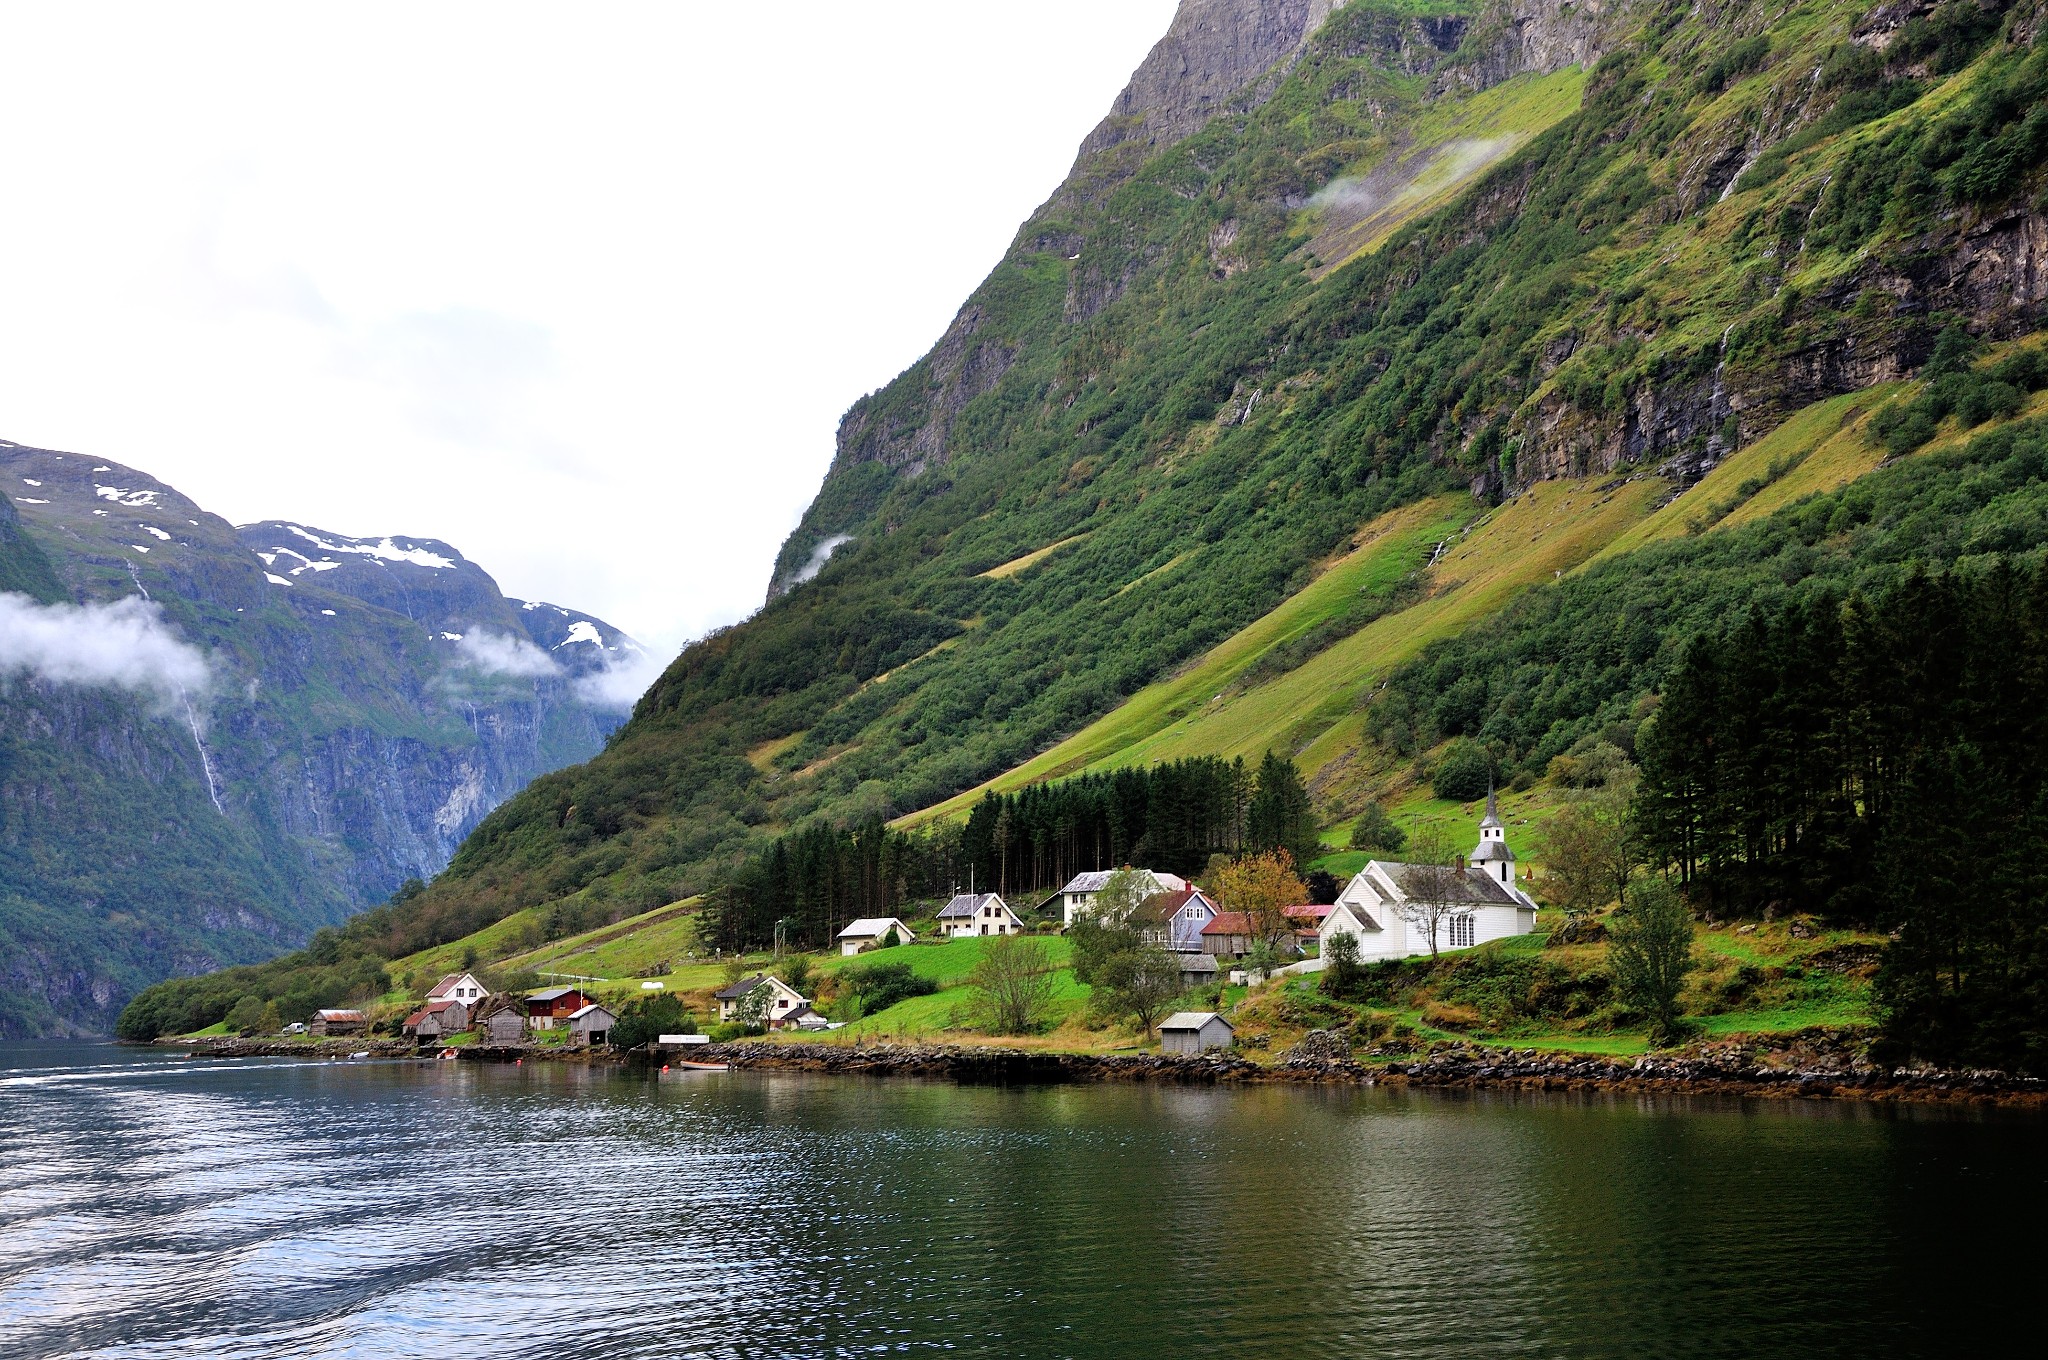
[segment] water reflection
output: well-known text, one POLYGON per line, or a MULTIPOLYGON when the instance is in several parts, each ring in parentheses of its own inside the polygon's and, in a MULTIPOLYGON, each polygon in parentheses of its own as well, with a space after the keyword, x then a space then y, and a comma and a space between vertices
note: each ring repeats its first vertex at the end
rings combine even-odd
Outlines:
POLYGON ((0 1050, 0 1356, 394 1356, 487 1350, 504 1356, 811 1355, 938 1350, 991 1355, 1531 1355, 1948 1354, 2013 1322, 2039 1258, 1999 1240, 2047 1208, 2038 1121, 1822 1106, 1135 1087, 990 1088, 767 1075, 672 1074, 657 1081, 554 1066, 185 1063, 98 1049, 0 1050))

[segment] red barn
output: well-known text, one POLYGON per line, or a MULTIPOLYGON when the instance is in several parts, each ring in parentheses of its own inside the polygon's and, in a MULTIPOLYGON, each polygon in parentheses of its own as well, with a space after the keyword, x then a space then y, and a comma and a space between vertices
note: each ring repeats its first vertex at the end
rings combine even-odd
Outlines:
POLYGON ((563 1021, 592 1003, 592 999, 579 989, 572 987, 557 987, 531 993, 527 995, 527 1014, 529 1027, 536 1030, 554 1028, 558 1021, 563 1021))

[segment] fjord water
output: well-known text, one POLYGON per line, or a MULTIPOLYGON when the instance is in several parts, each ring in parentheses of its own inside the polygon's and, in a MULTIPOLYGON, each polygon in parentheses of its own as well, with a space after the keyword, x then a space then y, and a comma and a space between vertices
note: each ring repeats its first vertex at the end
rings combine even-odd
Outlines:
POLYGON ((982 1088, 923 1082, 730 1073, 645 1077, 559 1066, 189 1061, 95 1046, 0 1047, 0 1356, 780 1356, 950 1351, 973 1355, 1949 1355, 2018 1323, 2038 1296, 2047 1190, 2040 1119, 1838 1105, 1410 1095, 1382 1091, 1121 1086, 982 1088))

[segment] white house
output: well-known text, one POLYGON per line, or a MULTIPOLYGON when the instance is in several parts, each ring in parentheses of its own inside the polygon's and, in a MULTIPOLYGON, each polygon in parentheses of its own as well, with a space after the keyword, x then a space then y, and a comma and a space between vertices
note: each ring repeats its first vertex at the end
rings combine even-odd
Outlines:
POLYGON ((952 938, 992 935, 1018 934, 1024 930, 1024 921, 996 894, 958 894, 937 914, 941 932, 952 938))
POLYGON ((446 975, 426 993, 426 1002, 455 1001, 472 1010, 490 993, 473 974, 465 973, 446 975))
MULTIPOLYGON (((1537 904, 1515 885, 1515 858, 1507 845, 1495 798, 1490 792, 1478 843, 1469 860, 1445 885, 1445 908, 1436 921, 1438 951, 1468 948, 1492 940, 1535 931, 1537 904)), ((1393 959, 1431 952, 1428 922, 1409 919, 1419 893, 1438 891, 1428 876, 1432 867, 1376 860, 1367 864, 1345 887, 1317 933, 1325 959, 1331 939, 1340 932, 1357 938, 1362 960, 1393 959)))
POLYGON ((909 943, 917 937, 899 918, 863 918, 854 921, 836 936, 844 956, 851 956, 880 943, 893 931, 900 943, 909 943))
POLYGON ((731 1022, 739 1015, 743 1001, 759 988, 768 988, 768 997, 760 1013, 762 1023, 771 1026, 809 1009, 809 1001, 788 985, 772 975, 756 974, 712 993, 719 1006, 719 1017, 722 1022, 731 1022))
MULTIPOLYGON (((1061 905, 1063 924, 1072 925, 1078 913, 1092 908, 1095 898, 1114 871, 1093 871, 1079 874, 1062 887, 1053 899, 1061 905)), ((1142 869, 1135 871, 1148 881, 1146 895, 1186 891, 1190 886, 1186 880, 1171 873, 1142 869)))

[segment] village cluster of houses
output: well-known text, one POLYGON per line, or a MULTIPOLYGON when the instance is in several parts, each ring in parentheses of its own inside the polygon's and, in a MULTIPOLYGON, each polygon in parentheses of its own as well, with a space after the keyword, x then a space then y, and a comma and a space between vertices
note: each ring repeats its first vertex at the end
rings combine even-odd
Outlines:
MULTIPOLYGON (((1305 957, 1297 971, 1316 971, 1333 936, 1346 933, 1357 941, 1360 961, 1395 959, 1432 951, 1447 952, 1535 930, 1536 903, 1516 885, 1516 857, 1507 844, 1496 797, 1490 792, 1475 849, 1447 873, 1442 867, 1373 860, 1360 870, 1329 905, 1301 904, 1285 909, 1293 928, 1278 944, 1283 953, 1305 957), (1433 908, 1427 912, 1414 910, 1419 897, 1428 895, 1433 908)), ((1252 951, 1256 928, 1246 913, 1224 910, 1200 888, 1170 872, 1136 869, 1151 890, 1138 910, 1137 922, 1153 943, 1175 954, 1190 985, 1215 980, 1226 963, 1252 951)), ((995 893, 957 895, 937 914, 941 933, 954 937, 1020 933, 1026 922, 995 893)), ((1069 926, 1093 908, 1112 871, 1079 873, 1041 906, 1069 926)), ((872 935, 875 922, 862 921, 848 929, 872 935)))
MULTIPOLYGON (((1284 911, 1291 927, 1280 942, 1282 952, 1302 957, 1284 972, 1318 971, 1337 935, 1351 936, 1364 963, 1460 949, 1535 931, 1537 904, 1516 885, 1516 865, 1494 795, 1489 794, 1475 850, 1453 867, 1373 860, 1357 873, 1329 905, 1301 904, 1284 911), (1426 894, 1429 910, 1416 909, 1426 894)), ((493 995, 471 973, 444 976, 404 1024, 404 1033, 425 1043, 474 1030, 493 1047, 520 1043, 533 1032, 563 1028, 574 1046, 603 1045, 616 1021, 616 1015, 575 986, 493 995)), ((1153 943, 1174 955, 1187 986, 1211 983, 1254 948, 1256 927, 1245 912, 1224 910, 1199 887, 1172 873, 1140 868, 1148 893, 1138 910, 1137 924, 1153 943)), ((837 1028, 794 988, 762 971, 713 992, 721 1022, 751 1021, 773 1031, 813 1031, 837 1028)), ((937 914, 937 932, 947 938, 1006 936, 1025 932, 1027 921, 995 892, 955 895, 937 914)), ((1195 1053, 1231 1044, 1229 1020, 1213 1012, 1185 1012, 1170 1017, 1160 1027, 1165 1051, 1195 1053)), ((1039 906, 1069 926, 1093 908, 1112 871, 1080 873, 1039 906)), ((835 940, 844 956, 919 938, 901 918, 856 919, 835 940)), ((319 1010, 309 1029, 320 1035, 363 1034, 368 1018, 358 1009, 319 1010)))
MULTIPOLYGON (((1280 942, 1281 952, 1299 957, 1284 972, 1319 971, 1336 935, 1352 936, 1362 962, 1401 958, 1431 951, 1452 951, 1535 930, 1536 903, 1516 885, 1516 857, 1507 844, 1496 797, 1490 792, 1474 850, 1453 867, 1373 860, 1351 878, 1332 905, 1302 904, 1284 909, 1291 928, 1280 942), (1430 910, 1417 910, 1418 900, 1427 895, 1430 910)), ((1149 892, 1138 909, 1136 922, 1151 942, 1173 954, 1188 987, 1217 980, 1251 952, 1258 932, 1248 913, 1225 910, 1198 886, 1164 870, 1138 869, 1149 892)), ((819 1030, 833 1027, 804 996, 771 974, 757 973, 715 993, 722 1022, 748 1017, 773 1030, 819 1030)), ((944 938, 1007 936, 1025 932, 1028 922, 997 893, 956 894, 937 914, 937 933, 944 938)), ((1232 1044, 1231 1022, 1216 1012, 1183 1012, 1171 1016, 1159 1027, 1165 1052, 1192 1054, 1232 1044)), ((1054 912, 1068 928, 1093 908, 1113 871, 1079 873, 1033 913, 1042 917, 1054 912)), ((899 917, 857 919, 835 937, 843 956, 918 937, 899 917)))
MULTIPOLYGON (((422 1042, 443 1041, 473 1030, 487 1046, 507 1046, 523 1042, 534 1032, 564 1029, 571 1046, 605 1045, 617 1016, 577 987, 553 987, 532 992, 492 994, 472 973, 447 974, 430 989, 422 1006, 404 1021, 403 1033, 422 1042)), ((365 1034, 369 1017, 359 1009, 319 1009, 307 1029, 316 1036, 365 1034)))

